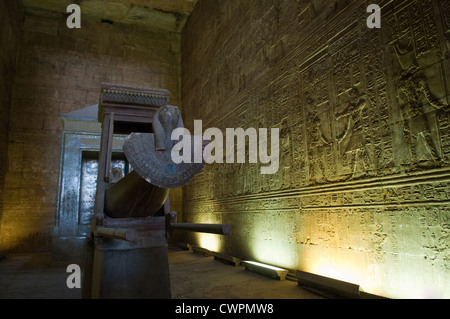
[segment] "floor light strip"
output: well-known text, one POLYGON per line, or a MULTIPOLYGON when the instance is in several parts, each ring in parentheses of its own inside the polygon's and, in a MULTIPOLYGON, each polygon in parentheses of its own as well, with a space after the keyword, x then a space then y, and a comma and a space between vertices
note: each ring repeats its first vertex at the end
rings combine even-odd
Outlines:
POLYGON ((286 280, 286 277, 289 271, 288 270, 273 266, 257 262, 251 261, 243 261, 243 265, 244 265, 246 270, 249 271, 261 274, 269 277, 278 279, 282 281, 286 280))
POLYGON ((335 279, 314 274, 301 271, 297 271, 296 275, 298 282, 298 287, 310 288, 332 293, 345 298, 358 299, 383 299, 383 297, 378 296, 365 292, 361 290, 359 285, 335 279))
POLYGON ((212 252, 210 250, 197 246, 188 244, 188 248, 190 252, 195 252, 201 254, 206 257, 211 256, 212 256, 212 252))
POLYGON ((212 252, 212 256, 213 255, 215 260, 222 261, 227 263, 232 264, 236 267, 240 266, 242 262, 242 260, 238 258, 221 253, 217 252, 212 252))

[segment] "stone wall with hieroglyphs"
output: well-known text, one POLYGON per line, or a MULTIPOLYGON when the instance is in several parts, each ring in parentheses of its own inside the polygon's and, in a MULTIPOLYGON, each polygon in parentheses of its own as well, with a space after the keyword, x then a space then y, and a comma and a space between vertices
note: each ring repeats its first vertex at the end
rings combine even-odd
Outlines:
POLYGON ((378 1, 382 11, 382 29, 369 29, 366 24, 368 1, 336 0, 332 1, 250 0, 212 1, 200 0, 183 33, 182 54, 182 97, 185 125, 192 130, 194 120, 203 120, 203 128, 280 128, 280 169, 276 175, 260 175, 259 164, 212 164, 183 190, 183 218, 185 222, 230 223, 233 227, 232 236, 190 235, 185 239, 210 249, 280 266, 312 272, 360 284, 365 291, 391 297, 450 297, 450 107, 450 6, 446 0, 378 1))

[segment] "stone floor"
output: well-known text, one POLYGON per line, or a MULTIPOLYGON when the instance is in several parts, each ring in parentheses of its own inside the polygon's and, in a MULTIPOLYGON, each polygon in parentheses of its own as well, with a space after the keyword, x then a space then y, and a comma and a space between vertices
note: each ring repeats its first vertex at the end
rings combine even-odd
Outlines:
POLYGON ((77 289, 72 290, 67 288, 66 281, 69 274, 65 272, 68 265, 56 263, 52 261, 52 256, 48 254, 35 254, 31 255, 8 255, 4 260, 0 262, 0 299, 81 299, 81 291, 77 289))
MULTIPOLYGON (((206 257, 174 247, 169 247, 169 259, 171 278, 172 298, 177 299, 320 299, 321 297, 298 287, 296 283, 291 281, 279 281, 246 271, 243 267, 235 267, 215 260, 211 257, 206 257)), ((41 254, 34 255, 10 255, 0 263, 0 299, 81 299, 81 289, 68 289, 66 285, 68 274, 66 270, 67 265, 63 263, 54 263, 51 255, 41 254)))

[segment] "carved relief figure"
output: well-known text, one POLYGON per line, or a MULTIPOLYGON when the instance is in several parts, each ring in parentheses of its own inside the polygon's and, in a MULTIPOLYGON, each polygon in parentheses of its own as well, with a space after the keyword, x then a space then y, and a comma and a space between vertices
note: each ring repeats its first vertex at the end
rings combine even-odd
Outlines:
POLYGON ((440 145, 439 127, 436 117, 436 111, 442 109, 445 105, 438 100, 432 93, 429 86, 429 79, 420 73, 412 38, 409 35, 398 40, 394 45, 396 56, 403 70, 397 83, 397 96, 400 106, 401 115, 403 123, 404 140, 406 149, 405 160, 406 165, 425 167, 439 166, 442 158, 442 153, 440 145))
POLYGON ((291 171, 292 172, 293 159, 292 161, 293 154, 291 130, 289 126, 288 121, 284 119, 281 126, 280 137, 280 169, 278 174, 276 178, 272 179, 272 183, 271 188, 273 190, 285 189, 289 189, 293 183, 291 171))
POLYGON ((337 125, 344 128, 337 132, 336 140, 338 144, 339 152, 342 157, 349 156, 348 162, 350 165, 352 179, 359 178, 367 175, 372 166, 365 143, 363 128, 363 112, 367 107, 368 103, 364 97, 362 97, 358 87, 353 86, 348 93, 348 99, 344 104, 344 109, 337 112, 336 117, 337 125))
POLYGON ((318 108, 316 101, 311 95, 310 93, 306 93, 306 106, 307 116, 306 135, 308 139, 308 148, 309 170, 309 180, 311 184, 319 183, 317 184, 327 183, 325 163, 324 159, 326 151, 325 145, 331 145, 331 138, 326 136, 323 128, 323 124, 317 110, 318 108))
POLYGON ((450 4, 448 1, 442 0, 440 2, 440 4, 445 33, 445 40, 446 50, 444 56, 449 59, 450 55, 450 4))

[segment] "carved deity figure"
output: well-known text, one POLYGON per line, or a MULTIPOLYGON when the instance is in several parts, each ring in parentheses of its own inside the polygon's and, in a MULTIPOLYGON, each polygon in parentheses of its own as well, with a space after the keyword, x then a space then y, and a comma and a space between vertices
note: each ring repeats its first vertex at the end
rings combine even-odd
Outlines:
POLYGON ((282 122, 280 136, 280 168, 279 173, 276 178, 271 180, 271 189, 274 190, 285 189, 289 189, 293 183, 292 169, 291 169, 293 161, 292 158, 293 154, 291 130, 289 126, 288 122, 285 118, 282 122))
POLYGON ((416 74, 413 68, 402 74, 398 83, 398 97, 401 108, 401 112, 404 128, 403 127, 406 145, 410 151, 412 165, 417 164, 420 166, 432 166, 437 165, 441 158, 439 148, 439 141, 432 137, 432 132, 438 132, 438 126, 436 120, 436 115, 434 111, 443 107, 432 95, 425 80, 416 74), (429 106, 433 106, 432 110, 429 106))
POLYGON ((331 145, 331 139, 327 138, 322 126, 322 122, 317 110, 318 106, 314 98, 308 92, 306 96, 307 122, 307 126, 308 148, 309 170, 309 179, 312 184, 321 184, 327 182, 325 163, 324 159, 327 145, 331 145))
POLYGON ((350 89, 348 95, 348 99, 344 104, 343 102, 344 109, 336 114, 336 119, 337 123, 343 125, 343 130, 337 133, 336 138, 342 158, 347 152, 347 156, 350 156, 349 162, 351 166, 351 178, 354 179, 362 177, 367 175, 368 171, 372 166, 365 143, 363 128, 363 112, 367 105, 367 101, 361 94, 358 88, 355 86, 350 89))
POLYGON ((394 46, 397 58, 403 70, 398 80, 397 85, 398 98, 403 124, 403 130, 406 153, 405 158, 405 164, 413 166, 426 167, 438 166, 442 158, 440 144, 439 129, 436 117, 436 111, 446 107, 432 93, 429 86, 429 80, 426 76, 419 73, 419 68, 414 49, 412 38, 409 36, 399 39, 394 46))

